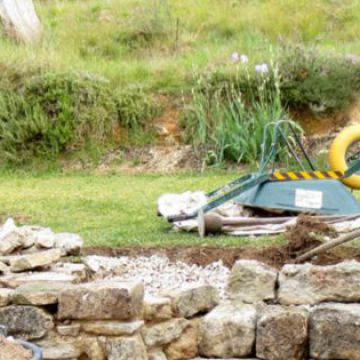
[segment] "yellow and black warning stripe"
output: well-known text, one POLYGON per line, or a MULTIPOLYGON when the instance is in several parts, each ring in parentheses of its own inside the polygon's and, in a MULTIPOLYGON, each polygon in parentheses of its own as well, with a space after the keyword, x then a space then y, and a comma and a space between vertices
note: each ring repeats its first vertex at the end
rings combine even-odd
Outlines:
POLYGON ((303 180, 313 180, 336 179, 340 179, 344 177, 344 173, 340 171, 313 171, 309 172, 305 171, 295 171, 287 172, 275 171, 272 175, 272 180, 282 181, 303 180))

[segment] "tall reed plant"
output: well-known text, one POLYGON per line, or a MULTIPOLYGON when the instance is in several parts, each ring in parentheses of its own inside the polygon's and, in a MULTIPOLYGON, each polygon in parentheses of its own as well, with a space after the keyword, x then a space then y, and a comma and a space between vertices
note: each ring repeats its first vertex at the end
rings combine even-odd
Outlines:
MULTIPOLYGON (((225 159, 241 163, 254 164, 260 157, 264 133, 264 129, 272 123, 281 120, 289 120, 289 116, 281 101, 280 78, 276 66, 270 66, 266 72, 256 73, 251 73, 249 69, 245 70, 238 68, 233 81, 220 82, 214 82, 213 78, 218 78, 215 73, 198 75, 197 84, 192 90, 192 101, 185 112, 184 123, 186 131, 186 140, 197 146, 204 147, 208 162, 214 164, 221 164, 225 159)), ((269 146, 272 140, 272 136, 270 136, 266 145, 269 146)))

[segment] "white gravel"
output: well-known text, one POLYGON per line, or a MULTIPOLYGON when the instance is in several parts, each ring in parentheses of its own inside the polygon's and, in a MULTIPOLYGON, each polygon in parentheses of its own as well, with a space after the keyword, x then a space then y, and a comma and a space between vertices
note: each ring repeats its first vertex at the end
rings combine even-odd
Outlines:
POLYGON ((139 257, 133 258, 124 256, 120 257, 87 256, 84 261, 96 275, 97 278, 110 278, 115 277, 124 281, 138 281, 144 284, 146 295, 154 296, 158 295, 165 290, 179 289, 190 284, 200 283, 215 286, 218 290, 221 298, 225 298, 225 289, 230 271, 221 260, 204 267, 196 265, 190 265, 183 262, 172 262, 165 256, 159 256, 155 255, 150 257, 139 257))

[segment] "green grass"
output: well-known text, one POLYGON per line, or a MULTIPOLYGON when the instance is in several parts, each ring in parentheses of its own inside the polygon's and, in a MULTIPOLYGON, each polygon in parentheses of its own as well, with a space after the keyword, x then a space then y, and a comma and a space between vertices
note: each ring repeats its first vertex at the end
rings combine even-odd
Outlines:
POLYGON ((252 63, 269 60, 270 54, 277 51, 281 42, 300 43, 311 46, 316 46, 325 52, 350 53, 360 55, 359 21, 360 13, 360 4, 358 0, 254 0, 91 0, 84 1, 60 0, 46 1, 34 0, 45 28, 45 37, 43 42, 35 47, 30 47, 17 45, 3 37, 0 40, 0 58, 13 62, 24 62, 41 66, 47 66, 62 71, 76 70, 88 73, 93 72, 105 75, 116 85, 140 85, 154 90, 175 91, 188 87, 194 67, 202 68, 229 61, 230 54, 235 51, 248 54, 252 63))
POLYGON ((149 245, 162 246, 182 245, 261 246, 268 245, 282 241, 280 237, 266 238, 249 238, 224 236, 208 237, 202 240, 196 234, 172 233, 169 224, 162 218, 156 217, 156 200, 162 193, 201 189, 209 190, 234 178, 237 174, 223 174, 219 173, 209 174, 147 175, 98 175, 79 173, 68 174, 50 173, 40 175, 25 173, 1 173, 0 178, 0 193, 1 213, 2 221, 11 215, 21 224, 37 224, 48 227, 58 232, 72 232, 79 233, 86 240, 86 246, 101 246, 116 247, 134 245, 149 245))

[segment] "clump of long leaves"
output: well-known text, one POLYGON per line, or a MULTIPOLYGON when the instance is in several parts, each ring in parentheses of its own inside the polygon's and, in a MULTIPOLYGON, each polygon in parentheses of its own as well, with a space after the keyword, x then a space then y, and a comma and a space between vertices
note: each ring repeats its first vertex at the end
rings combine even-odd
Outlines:
MULTIPOLYGON (((280 120, 289 120, 289 115, 282 105, 280 89, 280 79, 276 68, 272 67, 270 72, 265 74, 259 74, 255 83, 253 75, 246 72, 237 75, 248 78, 248 85, 245 91, 238 86, 239 82, 244 86, 244 78, 241 82, 236 79, 232 82, 216 82, 215 86, 208 76, 200 75, 197 80, 197 86, 192 89, 192 103, 188 106, 185 114, 184 123, 186 131, 187 140, 197 146, 205 147, 208 164, 221 164, 225 159, 241 163, 255 163, 260 157, 264 133, 264 129, 268 127, 271 134, 271 124, 280 120)), ((270 133, 266 146, 269 146, 273 139, 270 133)), ((285 135, 289 135, 289 129, 285 127, 285 135)), ((279 156, 286 156, 285 152, 279 156)), ((214 79, 213 73, 210 78, 214 79)))

